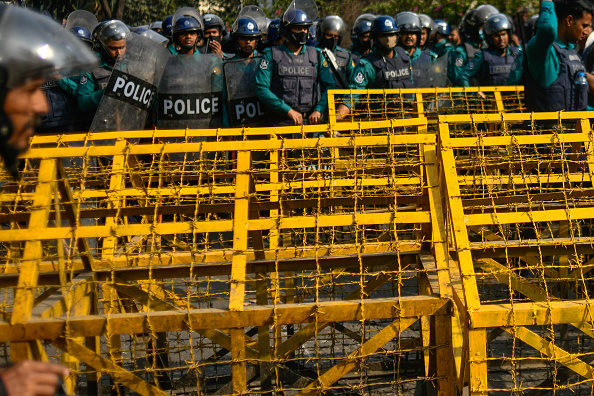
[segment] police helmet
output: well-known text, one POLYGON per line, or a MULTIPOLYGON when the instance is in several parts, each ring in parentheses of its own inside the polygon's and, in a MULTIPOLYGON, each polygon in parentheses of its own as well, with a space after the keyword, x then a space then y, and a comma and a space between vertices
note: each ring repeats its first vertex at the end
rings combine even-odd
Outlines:
POLYGON ((308 28, 312 26, 312 23, 306 13, 300 9, 290 8, 282 15, 280 26, 280 35, 289 41, 294 43, 297 45, 305 45, 310 37, 309 28, 306 34, 292 32, 290 28, 294 26, 302 26, 308 28))
POLYGON ((337 15, 330 15, 322 19, 318 24, 318 29, 320 33, 319 36, 321 36, 327 32, 338 32, 339 40, 343 38, 346 33, 346 28, 347 28, 345 23, 341 17, 337 15))
POLYGON ((6 143, 13 133, 13 124, 10 118, 4 111, 4 101, 8 90, 15 88, 31 80, 54 80, 75 75, 79 75, 97 66, 98 62, 97 58, 90 49, 70 32, 54 21, 27 9, 10 5, 0 4, 0 153, 5 159, 5 165, 15 177, 18 173, 16 163, 17 149, 11 149, 6 143))
POLYGON ((91 34, 91 33, 87 28, 80 26, 74 26, 68 30, 74 33, 77 37, 85 42, 90 43, 92 43, 91 34))
POLYGON ((197 32, 202 33, 202 24, 193 17, 189 16, 182 16, 175 21, 172 28, 172 32, 173 36, 174 36, 183 32, 197 32))
POLYGON ((297 9, 288 9, 283 16, 283 24, 285 27, 296 26, 304 26, 308 27, 312 25, 312 22, 304 11, 297 9))
POLYGON ((394 20, 398 28, 398 33, 408 32, 417 33, 419 36, 422 30, 420 18, 416 13, 408 11, 404 11, 399 13, 395 16, 394 20))
POLYGON ((92 38, 95 49, 99 52, 102 57, 108 60, 110 56, 107 50, 107 46, 110 41, 116 41, 125 40, 130 32, 127 26, 122 21, 116 20, 107 20, 98 24, 92 34, 92 38))
POLYGON ((490 16, 499 13, 498 9, 493 6, 489 4, 484 4, 477 7, 476 11, 473 15, 473 19, 478 26, 480 27, 484 25, 490 16))
POLYGON ((372 29, 372 23, 375 18, 376 17, 370 14, 365 15, 370 15, 374 18, 370 19, 358 19, 362 17, 360 17, 356 20, 353 26, 351 33, 351 41, 356 42, 360 39, 363 34, 370 33, 372 29))
POLYGON ((156 22, 152 22, 149 26, 149 29, 154 31, 159 32, 162 30, 163 26, 163 22, 161 21, 154 21, 156 22))
POLYGON ((525 41, 527 41, 533 36, 536 34, 536 29, 537 23, 539 16, 539 14, 538 14, 531 16, 525 23, 524 21, 525 31, 525 35, 529 36, 528 37, 525 41))
POLYGON ((485 35, 490 36, 495 33, 505 30, 511 33, 512 26, 509 20, 506 15, 502 14, 494 14, 489 17, 485 23, 483 29, 485 35))
POLYGON ((448 37, 451 31, 450 26, 446 21, 440 19, 436 19, 434 22, 434 29, 433 33, 436 34, 440 34, 448 37))
POLYGON ((208 13, 203 16, 204 27, 204 31, 205 30, 216 28, 220 31, 221 36, 223 37, 226 35, 225 24, 223 20, 218 16, 214 14, 210 13, 208 13))
POLYGON ((279 30, 280 23, 280 19, 273 19, 268 26, 267 35, 266 40, 269 42, 273 42, 279 39, 280 39, 279 30))
POLYGON ((434 22, 432 18, 425 14, 419 12, 418 16, 420 20, 422 29, 427 29, 429 30, 428 35, 429 37, 434 27, 434 22))
POLYGON ((379 34, 398 33, 398 27, 393 17, 385 15, 375 18, 372 24, 372 33, 376 35, 379 34))
POLYGON ((268 28, 272 20, 270 18, 266 18, 266 21, 264 26, 260 26, 260 29, 263 34, 264 34, 268 32, 268 28))
POLYGON ((258 26, 256 21, 249 17, 240 17, 234 24, 232 34, 235 36, 248 37, 261 38, 261 33, 258 26))
POLYGON ((172 25, 173 15, 169 15, 163 20, 162 25, 162 30, 161 34, 166 37, 170 39, 172 39, 172 25))

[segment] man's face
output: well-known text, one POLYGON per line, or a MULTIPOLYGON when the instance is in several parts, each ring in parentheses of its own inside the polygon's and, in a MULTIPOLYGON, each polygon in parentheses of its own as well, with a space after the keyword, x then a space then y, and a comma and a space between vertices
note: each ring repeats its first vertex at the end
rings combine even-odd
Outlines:
POLYGON ((365 33, 363 33, 359 35, 359 39, 361 42, 365 42, 371 40, 371 33, 369 32, 365 33))
POLYGON ((191 31, 187 32, 182 32, 178 34, 178 39, 180 43, 181 46, 186 47, 193 47, 196 43, 198 36, 198 32, 194 31, 191 31))
POLYGON ((217 37, 221 36, 220 35, 220 33, 219 29, 215 28, 209 28, 204 31, 204 38, 217 37))
POLYGON ((408 48, 414 47, 417 43, 417 34, 412 32, 402 32, 400 36, 400 41, 402 46, 408 48))
POLYGON ((491 35, 492 44, 496 50, 503 50, 508 47, 509 41, 509 36, 507 31, 503 29, 503 31, 498 32, 491 35))
POLYGON ((238 36, 237 39, 237 43, 239 47, 241 52, 245 54, 251 54, 255 50, 256 42, 256 38, 254 37, 246 37, 238 36))
POLYGON ((308 32, 308 27, 306 26, 291 26, 290 29, 293 33, 297 33, 308 32))
POLYGON ((423 28, 422 30, 421 28, 421 34, 419 46, 424 46, 427 40, 428 34, 428 29, 423 28))
POLYGON ((578 43, 583 37, 586 33, 588 28, 592 27, 592 13, 584 12, 581 18, 574 18, 570 15, 565 19, 569 26, 568 29, 568 36, 569 42, 574 43, 578 43))
POLYGON ((43 80, 39 79, 27 82, 15 88, 8 90, 4 103, 4 110, 10 119, 13 125, 13 132, 7 143, 11 145, 18 150, 25 150, 28 146, 29 138, 33 136, 35 127, 39 124, 41 115, 48 113, 49 108, 46 96, 41 87, 43 80))
POLYGON ((461 39, 460 38, 459 31, 457 30, 452 30, 449 36, 449 42, 453 44, 453 45, 457 45, 459 44, 461 39))
POLYGON ((117 59, 122 57, 125 53, 126 49, 126 41, 124 40, 110 40, 107 46, 107 50, 111 58, 114 62, 118 60, 117 59))

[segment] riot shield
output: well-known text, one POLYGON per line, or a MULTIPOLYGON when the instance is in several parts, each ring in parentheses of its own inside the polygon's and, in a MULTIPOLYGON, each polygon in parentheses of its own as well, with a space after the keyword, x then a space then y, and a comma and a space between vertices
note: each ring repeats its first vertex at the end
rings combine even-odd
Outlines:
POLYGON ((65 29, 69 30, 74 27, 82 27, 86 28, 89 32, 93 32, 94 28, 98 25, 98 20, 95 15, 88 11, 84 10, 76 10, 69 14, 67 19, 65 29))
POLYGON ((416 72, 413 67, 413 80, 416 88, 426 88, 447 87, 447 76, 448 56, 442 56, 430 62, 428 69, 421 72, 416 72))
POLYGON ((181 17, 188 16, 190 16, 196 19, 201 26, 203 27, 203 20, 201 15, 199 11, 194 8, 190 7, 182 7, 178 9, 177 9, 173 15, 172 22, 172 26, 175 25, 176 20, 181 17))
POLYGON ((131 33, 126 40, 126 51, 123 57, 117 61, 102 98, 92 123, 90 130, 94 132, 144 129, 146 121, 152 112, 153 104, 157 91, 157 87, 161 78, 165 64, 170 55, 169 51, 164 47, 147 38, 131 33))
POLYGON ((254 57, 240 60, 226 61, 224 67, 225 80, 228 104, 229 121, 232 126, 262 126, 265 118, 265 106, 255 94, 255 80, 261 57, 254 57))
POLYGON ((223 107, 223 88, 224 84, 223 73, 223 63, 221 58, 218 54, 198 55, 173 55, 167 63, 159 86, 157 100, 157 127, 165 129, 178 129, 193 128, 198 129, 222 127, 223 107))
POLYGON ((233 24, 231 31, 236 31, 238 20, 243 17, 248 17, 252 19, 257 23, 259 31, 265 34, 264 28, 266 27, 266 23, 267 21, 266 16, 263 10, 259 7, 255 5, 249 5, 242 8, 233 24))

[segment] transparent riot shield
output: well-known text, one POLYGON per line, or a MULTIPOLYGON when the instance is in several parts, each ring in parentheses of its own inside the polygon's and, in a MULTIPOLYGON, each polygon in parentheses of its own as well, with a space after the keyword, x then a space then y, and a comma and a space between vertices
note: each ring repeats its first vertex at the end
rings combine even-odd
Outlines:
POLYGON ((263 10, 259 7, 255 5, 247 5, 242 8, 233 24, 231 31, 235 31, 237 26, 238 20, 243 17, 248 17, 253 19, 257 23, 259 31, 262 33, 267 33, 263 30, 266 26, 266 20, 267 22, 266 16, 263 10))
POLYGON ((92 123, 90 130, 94 132, 144 129, 147 119, 152 113, 154 99, 156 98, 157 90, 165 65, 170 56, 169 51, 161 45, 147 38, 131 33, 126 40, 126 51, 123 57, 117 61, 102 98, 92 123))
POLYGON ((318 8, 315 0, 292 0, 292 1, 287 8, 284 14, 283 13, 284 22, 291 22, 287 19, 291 17, 293 11, 298 9, 306 13, 310 21, 315 21, 317 17, 318 13, 318 8))
POLYGON ((447 76, 448 56, 442 56, 432 61, 431 61, 427 70, 418 71, 413 69, 413 80, 416 88, 426 88, 447 87, 447 76))
POLYGON ((198 129, 222 127, 223 107, 224 109, 223 96, 224 81, 223 76, 223 63, 221 58, 218 54, 173 55, 167 63, 159 87, 156 107, 157 115, 157 126, 162 129, 182 129, 189 128, 198 129))
POLYGON ((82 27, 86 28, 89 32, 93 32, 98 23, 98 19, 94 14, 88 11, 84 10, 76 10, 69 14, 67 19, 65 29, 69 30, 74 27, 82 27))
POLYGON ((225 80, 228 104, 229 121, 232 126, 262 126, 265 119, 265 106, 257 97, 255 93, 255 79, 260 61, 262 57, 255 57, 246 59, 229 61, 224 63, 225 80))

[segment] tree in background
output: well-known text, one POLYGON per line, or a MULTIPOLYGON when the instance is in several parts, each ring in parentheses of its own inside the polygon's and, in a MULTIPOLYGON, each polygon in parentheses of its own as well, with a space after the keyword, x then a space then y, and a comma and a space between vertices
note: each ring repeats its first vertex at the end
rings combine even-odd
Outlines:
MULTIPOLYGON (((47 11, 58 20, 62 20, 72 11, 78 9, 85 9, 95 13, 99 20, 110 19, 120 19, 132 26, 137 26, 150 23, 157 20, 162 20, 166 15, 171 14, 178 8, 184 6, 194 7, 204 12, 213 12, 220 16, 231 26, 242 6, 253 4, 260 6, 270 18, 278 18, 292 0, 128 0, 14 0, 14 2, 22 2, 27 6, 42 11, 47 11)), ((353 23, 357 16, 363 13, 385 14, 393 16, 400 11, 409 11, 426 13, 434 18, 444 19, 449 22, 457 24, 467 11, 483 3, 476 0, 384 0, 377 1, 368 0, 318 0, 319 16, 336 14, 341 16, 349 26, 353 23)), ((538 8, 538 4, 527 4, 522 0, 494 0, 490 2, 502 12, 514 15, 519 11, 521 7, 526 8, 529 15, 536 13, 538 8)), ((350 40, 347 34, 342 46, 347 46, 350 40)))

